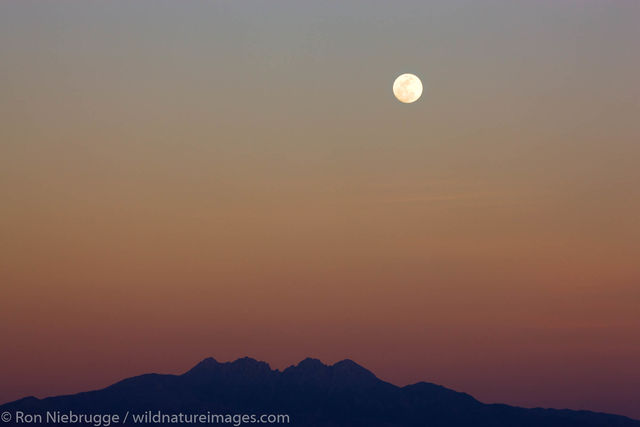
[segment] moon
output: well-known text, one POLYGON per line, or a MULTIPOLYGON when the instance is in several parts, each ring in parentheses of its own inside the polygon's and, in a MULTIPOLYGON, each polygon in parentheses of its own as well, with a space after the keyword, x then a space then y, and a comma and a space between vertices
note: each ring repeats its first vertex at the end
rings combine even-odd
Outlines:
POLYGON ((407 73, 397 77, 393 85, 393 93, 398 100, 403 103, 412 103, 416 101, 421 97, 423 90, 423 86, 421 81, 417 76, 407 73))

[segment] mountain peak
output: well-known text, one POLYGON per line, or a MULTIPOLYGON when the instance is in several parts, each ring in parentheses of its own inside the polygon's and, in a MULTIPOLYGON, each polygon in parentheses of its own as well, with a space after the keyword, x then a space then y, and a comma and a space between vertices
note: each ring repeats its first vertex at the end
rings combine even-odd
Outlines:
POLYGON ((234 375, 241 374, 244 376, 250 376, 260 374, 269 374, 273 372, 268 363, 254 359, 250 357, 242 357, 230 362, 221 363, 212 357, 208 357, 200 362, 185 374, 188 377, 207 377, 221 375, 234 375))
POLYGON ((366 369, 352 360, 350 359, 345 359, 338 362, 333 365, 336 368, 343 369, 356 370, 360 370, 368 372, 371 372, 366 369))
POLYGON ((239 358, 234 361, 228 363, 236 364, 240 364, 244 365, 244 364, 248 365, 263 364, 267 364, 266 362, 260 361, 257 360, 248 356, 244 356, 246 357, 239 358))
POLYGON ((306 358, 296 365, 287 368, 282 372, 285 378, 299 384, 313 385, 321 387, 342 388, 351 388, 359 386, 363 386, 368 387, 378 383, 383 383, 372 373, 351 360, 346 359, 331 365, 327 365, 318 359, 310 358, 306 358))
POLYGON ((349 381, 356 382, 376 382, 380 380, 370 371, 350 359, 345 359, 334 364, 332 367, 338 375, 349 381))
POLYGON ((221 365, 217 360, 212 357, 209 357, 204 359, 197 364, 187 372, 187 374, 194 373, 198 373, 207 372, 215 369, 221 365))
POLYGON ((226 363, 226 365, 244 370, 248 370, 267 371, 272 372, 271 368, 269 364, 263 361, 259 361, 250 357, 243 357, 235 360, 236 361, 226 363))
POLYGON ((315 370, 324 368, 328 367, 318 359, 309 357, 300 362, 295 366, 306 370, 310 369, 315 370))
POLYGON ((218 365, 220 364, 215 358, 211 357, 207 357, 200 362, 200 364, 211 365, 218 365))

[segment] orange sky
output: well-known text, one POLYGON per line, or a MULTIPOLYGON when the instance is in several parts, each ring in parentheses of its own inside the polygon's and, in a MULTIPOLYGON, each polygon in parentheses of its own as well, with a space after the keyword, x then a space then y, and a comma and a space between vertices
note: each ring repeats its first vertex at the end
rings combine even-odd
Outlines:
POLYGON ((32 3, 13 0, 0 4, 0 342, 0 401, 81 391, 145 372, 181 372, 207 356, 227 360, 249 355, 281 368, 312 355, 328 363, 349 357, 398 385, 427 380, 470 393, 482 401, 608 411, 640 418, 640 266, 640 163, 639 4, 634 2, 492 0, 481 7, 470 1, 406 2, 401 9, 382 1, 304 5, 294 2, 166 3, 32 3), (391 83, 402 72, 418 73, 426 86, 422 100, 405 106, 392 99, 391 83))

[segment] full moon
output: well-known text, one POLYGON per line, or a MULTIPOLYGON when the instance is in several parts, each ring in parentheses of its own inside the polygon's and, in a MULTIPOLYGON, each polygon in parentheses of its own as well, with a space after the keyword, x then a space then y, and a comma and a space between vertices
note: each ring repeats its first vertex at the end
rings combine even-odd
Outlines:
POLYGON ((416 101, 421 97, 423 90, 422 82, 416 75, 406 73, 408 74, 403 74, 397 77, 393 85, 393 93, 398 100, 403 103, 412 103, 416 101))

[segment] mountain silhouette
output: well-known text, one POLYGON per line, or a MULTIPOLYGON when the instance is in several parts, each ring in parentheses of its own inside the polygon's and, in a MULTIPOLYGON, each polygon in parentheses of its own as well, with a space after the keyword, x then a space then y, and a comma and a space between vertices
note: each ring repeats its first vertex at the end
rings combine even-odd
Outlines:
POLYGON ((14 419, 1 425, 15 425, 15 413, 38 414, 55 411, 80 414, 115 414, 155 412, 160 411, 165 414, 285 414, 289 416, 289 425, 308 427, 511 427, 605 427, 609 426, 640 427, 640 422, 626 417, 592 412, 535 408, 529 409, 499 404, 483 404, 467 394, 454 391, 438 385, 422 382, 404 387, 398 387, 379 379, 371 372, 350 360, 344 360, 333 365, 326 365, 316 359, 309 358, 282 371, 272 370, 267 363, 244 357, 232 362, 221 363, 212 358, 207 358, 182 375, 147 374, 126 379, 101 390, 41 399, 30 397, 0 406, 0 413, 8 412, 14 419))

